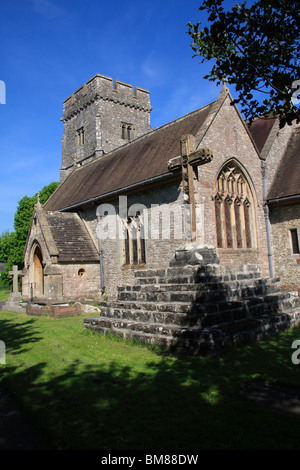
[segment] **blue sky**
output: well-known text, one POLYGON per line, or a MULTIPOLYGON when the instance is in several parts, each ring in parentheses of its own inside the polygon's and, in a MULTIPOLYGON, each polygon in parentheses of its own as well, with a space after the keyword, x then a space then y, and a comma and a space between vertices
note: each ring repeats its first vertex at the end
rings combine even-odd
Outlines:
MULTIPOLYGON (((13 230, 14 214, 19 201, 24 195, 31 196, 53 181, 59 181, 59 170, 61 163, 61 138, 63 134, 62 114, 63 100, 95 74, 99 73, 149 90, 152 108, 151 125, 155 128, 196 109, 217 98, 220 91, 215 84, 202 78, 208 70, 206 65, 201 65, 199 59, 193 57, 186 25, 190 20, 193 24, 200 20, 199 0, 152 0, 148 2, 132 0, 110 2, 99 0, 11 0, 0 2, 0 37, 1 41, 0 56, 0 78, 6 85, 6 104, 0 104, 0 234, 5 230, 13 230)), ((235 1, 228 0, 228 6, 233 6, 235 1)))

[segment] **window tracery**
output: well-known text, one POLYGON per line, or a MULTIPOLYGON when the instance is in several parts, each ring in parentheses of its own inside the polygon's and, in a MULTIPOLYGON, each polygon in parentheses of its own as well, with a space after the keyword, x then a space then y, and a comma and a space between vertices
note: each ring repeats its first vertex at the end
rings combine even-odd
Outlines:
POLYGON ((233 248, 237 249, 244 248, 248 249, 253 248, 254 242, 254 208, 253 199, 250 187, 244 174, 239 166, 234 162, 230 162, 223 167, 218 176, 216 184, 215 205, 216 228, 217 238, 217 248, 233 248))

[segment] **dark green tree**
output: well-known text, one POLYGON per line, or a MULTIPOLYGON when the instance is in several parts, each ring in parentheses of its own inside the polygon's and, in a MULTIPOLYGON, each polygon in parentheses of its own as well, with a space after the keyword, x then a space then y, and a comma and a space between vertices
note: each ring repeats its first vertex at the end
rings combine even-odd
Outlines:
MULTIPOLYGON (((19 202, 14 218, 14 229, 15 229, 17 245, 15 249, 15 254, 14 258, 15 262, 19 267, 23 266, 23 255, 25 246, 35 204, 36 204, 38 199, 38 195, 36 194, 32 197, 24 196, 19 202)), ((41 204, 44 204, 60 183, 54 182, 44 187, 39 194, 39 199, 41 204)))
POLYGON ((215 81, 219 84, 224 81, 234 85, 238 96, 233 102, 240 103, 242 113, 251 122, 256 116, 267 116, 275 113, 279 118, 281 127, 294 121, 300 122, 300 110, 297 98, 300 91, 300 25, 299 2, 295 0, 258 0, 248 6, 246 1, 240 4, 236 4, 231 10, 227 11, 223 8, 224 0, 204 0, 199 9, 201 13, 201 21, 196 24, 188 23, 188 33, 192 39, 191 47, 197 57, 202 57, 201 63, 208 61, 214 61, 211 70, 204 78, 215 81), (201 29, 200 24, 206 21, 208 25, 201 29))
POLYGON ((15 232, 11 232, 8 230, 6 230, 1 234, 0 239, 0 262, 2 262, 6 263, 8 260, 15 245, 15 232))

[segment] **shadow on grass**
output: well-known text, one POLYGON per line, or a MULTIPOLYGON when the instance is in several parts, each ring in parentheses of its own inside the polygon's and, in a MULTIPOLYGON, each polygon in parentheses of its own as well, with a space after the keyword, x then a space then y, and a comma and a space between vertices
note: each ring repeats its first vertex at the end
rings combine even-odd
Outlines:
MULTIPOLYGON (((261 449, 298 449, 300 443, 298 430, 299 418, 282 413, 261 409, 249 404, 238 402, 235 398, 236 393, 255 380, 297 384, 297 376, 291 360, 291 345, 295 332, 288 332, 269 341, 251 345, 214 358, 190 357, 156 352, 152 361, 147 363, 142 371, 113 360, 105 366, 90 365, 78 359, 65 366, 63 373, 44 380, 43 375, 46 364, 40 363, 21 372, 12 367, 7 367, 3 384, 9 387, 18 385, 22 393, 22 402, 25 409, 30 408, 30 416, 57 449, 74 450, 162 450, 261 449)), ((20 328, 13 329, 9 322, 1 325, 1 335, 3 331, 17 352, 41 338, 31 319, 20 328)), ((122 347, 122 342, 116 342, 116 347, 122 347)))
POLYGON ((42 339, 42 335, 39 334, 38 329, 35 328, 35 320, 30 318, 26 322, 22 321, 18 323, 14 320, 5 319, 1 318, 1 309, 0 311, 0 338, 12 352, 12 354, 18 354, 28 349, 32 343, 36 342, 42 339))

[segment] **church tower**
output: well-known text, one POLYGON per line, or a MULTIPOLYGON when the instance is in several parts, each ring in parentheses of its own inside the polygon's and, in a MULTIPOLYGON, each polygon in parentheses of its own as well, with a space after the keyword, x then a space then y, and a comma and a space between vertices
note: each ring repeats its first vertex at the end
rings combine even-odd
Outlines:
POLYGON ((75 165, 83 165, 102 155, 107 153, 151 131, 150 120, 151 109, 149 92, 136 86, 134 90, 131 85, 116 80, 113 85, 113 79, 96 73, 87 83, 83 85, 63 102, 63 112, 64 134, 62 138, 62 165, 60 169, 60 177, 61 183, 71 173, 75 165))

